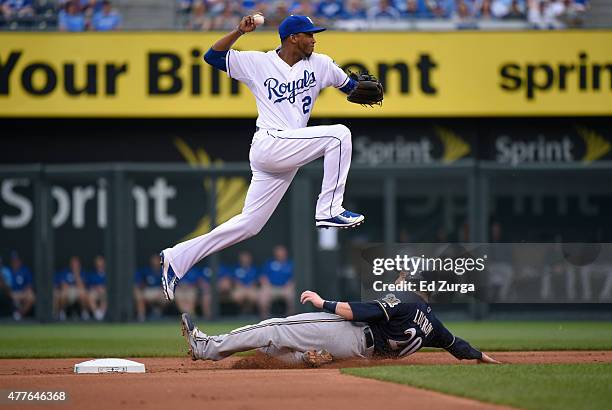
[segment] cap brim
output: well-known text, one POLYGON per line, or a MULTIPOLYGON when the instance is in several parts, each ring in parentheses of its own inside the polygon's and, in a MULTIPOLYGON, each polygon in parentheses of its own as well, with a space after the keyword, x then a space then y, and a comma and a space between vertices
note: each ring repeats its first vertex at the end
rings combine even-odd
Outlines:
POLYGON ((316 26, 302 32, 314 33, 318 33, 327 30, 326 28, 320 27, 316 27, 316 26))

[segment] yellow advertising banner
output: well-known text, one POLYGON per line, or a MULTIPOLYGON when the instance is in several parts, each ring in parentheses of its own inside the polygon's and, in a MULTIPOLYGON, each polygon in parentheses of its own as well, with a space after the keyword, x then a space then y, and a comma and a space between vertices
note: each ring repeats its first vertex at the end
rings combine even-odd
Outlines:
MULTIPOLYGON (((366 69, 380 78, 387 93, 382 108, 366 108, 345 102, 345 95, 333 89, 325 90, 315 104, 313 115, 319 117, 538 116, 612 115, 612 31, 559 31, 542 32, 347 33, 325 32, 316 35, 317 42, 315 51, 329 55, 344 69, 366 69)), ((255 101, 246 86, 233 81, 204 62, 200 57, 223 33, 156 33, 0 33, 0 117, 256 117, 255 101)), ((280 45, 277 35, 271 32, 245 34, 234 46, 242 50, 270 50, 280 45)))

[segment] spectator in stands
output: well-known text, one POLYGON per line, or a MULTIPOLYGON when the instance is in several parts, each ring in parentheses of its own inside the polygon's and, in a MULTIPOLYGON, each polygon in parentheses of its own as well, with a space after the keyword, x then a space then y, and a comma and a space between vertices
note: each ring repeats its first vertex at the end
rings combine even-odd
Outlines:
POLYGON ((573 7, 578 11, 583 12, 587 11, 590 7, 590 0, 573 0, 573 7))
POLYGON ((289 9, 289 14, 311 16, 315 14, 315 10, 314 7, 313 2, 306 0, 302 0, 300 1, 294 1, 291 5, 289 9))
POLYGON ((202 273, 201 271, 194 267, 188 271, 178 284, 175 291, 175 302, 179 311, 185 313, 194 314, 198 298, 199 283, 202 273))
POLYGON ((102 11, 104 6, 102 0, 79 0, 79 7, 82 12, 85 16, 86 22, 91 29, 90 23, 94 15, 102 11))
POLYGON ((241 14, 247 14, 251 15, 258 11, 257 8, 257 2, 253 0, 241 0, 243 1, 239 1, 240 5, 239 9, 241 10, 241 14))
POLYGON ((10 269, 8 267, 4 266, 2 258, 0 256, 0 278, 10 288, 12 283, 12 277, 10 269))
POLYGON ((557 29, 564 28, 566 25, 564 21, 565 13, 565 6, 562 0, 529 0, 528 21, 534 28, 541 29, 557 29))
POLYGON ((179 22, 179 27, 183 28, 188 27, 191 18, 191 14, 193 10, 193 6, 194 0, 177 0, 177 11, 179 22))
POLYGON ((232 302, 232 296, 235 285, 235 283, 232 272, 232 267, 227 265, 221 265, 216 280, 216 286, 220 301, 225 302, 232 302))
POLYGON ((207 31, 211 29, 212 25, 212 21, 207 14, 206 3, 205 1, 199 0, 194 3, 193 10, 190 16, 186 27, 190 30, 201 31, 207 31))
POLYGON ((492 0, 481 0, 479 4, 477 5, 476 16, 481 19, 490 19, 493 17, 492 10, 492 3, 491 5, 492 0))
POLYGON ((220 15, 224 10, 226 6, 227 0, 208 0, 207 3, 206 1, 209 14, 212 17, 216 17, 220 15))
POLYGON ((257 285, 258 279, 258 272, 253 263, 253 258, 250 252, 246 251, 243 251, 238 254, 239 263, 233 267, 233 277, 235 282, 235 286, 232 295, 232 299, 240 306, 242 313, 248 312, 253 307, 257 304, 259 298, 257 285))
POLYGON ((68 1, 65 5, 64 9, 59 12, 58 17, 59 31, 77 32, 82 32, 86 30, 87 24, 85 15, 81 12, 79 4, 72 1, 68 1))
POLYGON ((489 1, 490 5, 490 11, 492 16, 497 19, 520 18, 524 18, 525 14, 525 4, 524 0, 493 0, 489 1))
POLYGON ((323 0, 317 5, 315 16, 321 20, 321 24, 330 24, 331 21, 336 19, 341 18, 344 12, 344 7, 342 1, 338 0, 323 0))
POLYGON ((425 10, 424 17, 435 18, 449 18, 452 13, 454 4, 454 0, 424 0, 425 6, 425 10))
POLYGON ((32 0, 0 0, 0 7, 3 17, 8 20, 25 17, 29 17, 34 15, 34 11, 32 5, 32 0))
POLYGON ((563 21, 567 26, 574 27, 581 26, 584 22, 584 14, 589 3, 583 3, 581 4, 575 1, 569 0, 562 0, 564 8, 562 13, 560 14, 559 19, 563 21))
POLYGON ((455 0, 455 6, 453 10, 453 15, 452 17, 456 19, 461 21, 470 20, 475 17, 477 5, 475 0, 455 0))
POLYGON ((12 317, 17 321, 31 313, 35 300, 35 296, 33 288, 33 277, 32 273, 27 267, 23 265, 22 261, 19 255, 16 251, 12 251, 10 257, 11 285, 11 292, 13 300, 13 303, 15 310, 12 317))
POLYGON ((370 20, 398 20, 400 17, 400 13, 392 5, 390 0, 379 0, 377 5, 370 8, 367 12, 367 18, 370 20))
POLYGON ((14 311, 13 306, 13 302, 11 292, 12 275, 9 269, 3 265, 2 259, 0 256, 0 317, 10 316, 14 311))
POLYGON ((341 16, 342 19, 351 20, 365 20, 367 17, 367 10, 362 0, 346 0, 344 4, 344 10, 341 16))
POLYGON ((72 256, 69 260, 69 266, 64 270, 56 273, 55 278, 54 300, 56 317, 60 320, 66 320, 68 309, 75 305, 79 310, 81 319, 88 320, 90 316, 88 309, 89 305, 84 280, 85 274, 83 273, 80 258, 76 256, 72 256))
POLYGON ((525 1, 523 0, 512 0, 512 3, 511 3, 509 12, 503 17, 506 19, 524 19, 526 16, 525 5, 525 1))
POLYGON ((102 3, 103 6, 101 10, 93 15, 92 22, 92 29, 96 31, 114 31, 119 30, 122 20, 121 16, 117 10, 113 9, 110 1, 104 0, 102 3))
POLYGON ((159 272, 160 262, 160 258, 158 254, 152 254, 149 260, 149 266, 136 271, 134 281, 134 296, 136 307, 137 320, 141 322, 145 321, 147 312, 149 310, 154 317, 160 317, 163 309, 167 302, 161 288, 161 278, 159 272))
POLYGON ((260 278, 261 287, 260 292, 260 315, 267 318, 270 314, 270 308, 273 300, 279 298, 284 300, 286 307, 286 314, 291 315, 294 311, 295 287, 293 278, 294 272, 293 263, 288 257, 288 252, 285 246, 281 245, 277 245, 273 251, 274 258, 264 265, 260 278))
POLYGON ((106 271, 105 260, 103 256, 97 255, 94 259, 94 271, 88 274, 86 281, 88 301, 90 310, 97 321, 100 321, 104 319, 107 309, 106 275, 106 271))
POLYGON ((277 27, 287 16, 289 14, 287 5, 286 5, 285 1, 276 1, 268 13, 268 17, 266 19, 268 24, 273 27, 277 27))
POLYGON ((425 12, 424 4, 424 0, 395 0, 393 3, 394 7, 399 11, 402 18, 418 18, 423 16, 425 12))
POLYGON ((223 31, 230 30, 236 27, 239 23, 242 17, 239 9, 233 1, 229 0, 224 0, 222 12, 213 19, 213 29, 223 31))

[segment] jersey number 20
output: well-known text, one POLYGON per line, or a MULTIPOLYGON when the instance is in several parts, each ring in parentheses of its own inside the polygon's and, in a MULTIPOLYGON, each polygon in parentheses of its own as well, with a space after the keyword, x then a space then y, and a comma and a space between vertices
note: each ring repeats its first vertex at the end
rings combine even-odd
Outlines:
POLYGON ((306 114, 310 112, 310 108, 309 108, 312 102, 312 100, 310 96, 307 96, 302 99, 303 105, 303 113, 306 114))
POLYGON ((388 339, 388 343, 392 350, 401 350, 398 356, 401 357, 410 355, 414 353, 420 349, 422 345, 422 338, 417 336, 416 335, 416 329, 410 328, 404 332, 409 338, 406 340, 399 341, 388 339))

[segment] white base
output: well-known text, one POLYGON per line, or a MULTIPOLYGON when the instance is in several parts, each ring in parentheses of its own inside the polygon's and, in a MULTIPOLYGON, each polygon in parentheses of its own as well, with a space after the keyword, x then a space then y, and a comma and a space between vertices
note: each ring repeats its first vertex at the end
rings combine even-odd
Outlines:
POLYGON ((74 369, 74 373, 81 374, 104 373, 145 373, 145 368, 144 364, 129 360, 113 358, 107 358, 103 359, 97 359, 75 364, 74 369))

